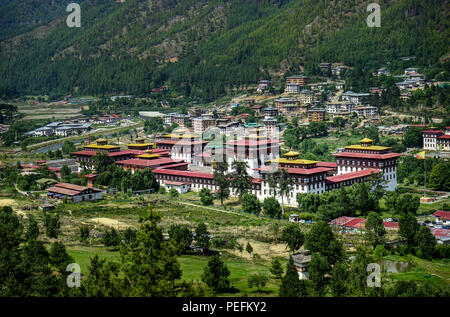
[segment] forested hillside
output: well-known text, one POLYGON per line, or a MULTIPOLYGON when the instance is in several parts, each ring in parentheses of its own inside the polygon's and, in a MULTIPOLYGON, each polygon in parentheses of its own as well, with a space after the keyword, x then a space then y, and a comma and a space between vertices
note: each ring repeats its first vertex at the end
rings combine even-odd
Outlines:
POLYGON ((448 79, 450 72, 448 59, 449 37, 449 2, 441 0, 381 0, 382 19, 380 28, 368 28, 366 22, 368 1, 338 0, 270 0, 213 1, 199 0, 128 0, 124 1, 106 0, 81 1, 82 28, 67 28, 65 21, 68 14, 59 1, 24 1, 31 9, 20 9, 15 0, 6 0, 0 6, 0 73, 0 90, 16 91, 20 94, 112 94, 127 93, 144 96, 153 88, 168 84, 172 91, 204 100, 212 100, 230 89, 254 83, 260 79, 303 71, 310 75, 317 73, 319 62, 341 62, 355 67, 350 74, 355 90, 367 88, 370 84, 368 77, 371 71, 388 63, 394 71, 404 66, 399 59, 403 56, 417 56, 414 65, 422 68, 427 76, 438 79, 448 79))

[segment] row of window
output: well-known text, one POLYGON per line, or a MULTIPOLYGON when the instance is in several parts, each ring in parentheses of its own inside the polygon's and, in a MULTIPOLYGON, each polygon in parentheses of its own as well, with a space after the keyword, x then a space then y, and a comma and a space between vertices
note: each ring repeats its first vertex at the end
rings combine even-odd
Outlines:
MULTIPOLYGON (((352 160, 339 160, 338 158, 337 163, 337 164, 344 165, 349 165, 366 166, 366 161, 352 160)), ((395 161, 389 160, 390 161, 380 162, 374 162, 368 161, 367 164, 368 167, 383 167, 384 165, 388 166, 389 165, 395 165, 395 161)))

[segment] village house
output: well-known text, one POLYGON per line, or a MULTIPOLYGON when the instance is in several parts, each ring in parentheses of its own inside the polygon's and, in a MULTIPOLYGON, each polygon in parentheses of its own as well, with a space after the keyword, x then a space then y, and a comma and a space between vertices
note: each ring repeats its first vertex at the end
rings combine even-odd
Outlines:
POLYGON ((367 98, 372 94, 368 93, 356 93, 352 91, 346 91, 348 92, 344 92, 341 96, 343 101, 349 101, 355 104, 362 104, 365 98, 366 99, 367 98))
POLYGON ((192 119, 192 124, 194 132, 194 134, 198 135, 202 135, 208 128, 216 126, 216 120, 211 116, 207 115, 203 115, 203 116, 195 118, 192 119))
POLYGON ((320 70, 324 73, 327 73, 330 69, 332 66, 332 64, 327 62, 323 63, 320 63, 319 66, 320 70))
POLYGON ((450 127, 446 127, 445 133, 440 130, 427 130, 422 132, 423 142, 423 149, 436 151, 441 150, 446 151, 450 151, 450 127))
POLYGON ((58 183, 53 186, 47 189, 48 193, 47 196, 53 198, 61 199, 65 198, 70 201, 73 202, 90 201, 102 199, 102 191, 98 189, 89 187, 76 185, 65 183, 58 183))
POLYGON ((325 110, 323 109, 311 109, 307 111, 308 121, 311 122, 315 122, 324 121, 325 119, 325 110))
POLYGON ((352 112, 353 110, 353 105, 351 102, 347 102, 343 101, 341 102, 327 102, 326 107, 326 112, 332 114, 348 114, 352 112))
POLYGON ((293 255, 291 255, 291 257, 294 263, 294 265, 298 273, 298 276, 300 280, 307 280, 309 279, 309 275, 308 268, 311 261, 311 254, 309 250, 303 250, 298 253, 293 255))
POLYGON ((286 86, 290 84, 296 84, 302 87, 306 86, 308 82, 308 77, 301 75, 294 75, 286 78, 286 86))
POLYGON ((296 93, 294 94, 300 93, 301 89, 302 91, 302 86, 296 83, 288 83, 290 84, 286 84, 285 92, 290 93, 296 93))
POLYGON ((441 224, 446 226, 450 225, 450 212, 448 211, 437 211, 433 213, 433 215, 435 218, 436 223, 441 224))
POLYGON ((354 112, 360 117, 372 117, 377 115, 377 108, 373 106, 364 106, 360 107, 354 107, 352 111, 353 112, 354 112))

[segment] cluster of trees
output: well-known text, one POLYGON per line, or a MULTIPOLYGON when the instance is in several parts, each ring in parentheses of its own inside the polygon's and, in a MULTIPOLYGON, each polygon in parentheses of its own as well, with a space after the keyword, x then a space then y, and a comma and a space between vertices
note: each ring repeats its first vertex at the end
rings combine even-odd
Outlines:
POLYGON ((350 187, 342 187, 338 190, 335 190, 321 194, 297 194, 297 201, 299 208, 302 212, 312 213, 316 214, 316 218, 325 220, 329 220, 337 218, 341 216, 362 216, 366 215, 371 211, 380 212, 379 201, 383 193, 378 191, 371 191, 371 187, 370 183, 357 183, 350 187))
POLYGON ((434 258, 450 258, 450 246, 436 243, 436 239, 428 226, 422 225, 419 224, 414 214, 410 212, 401 215, 399 219, 399 235, 406 243, 406 245, 399 246, 397 252, 400 254, 415 254, 419 257, 430 260, 434 258))
POLYGON ((425 157, 425 160, 420 160, 415 158, 414 156, 408 155, 400 158, 397 170, 397 177, 398 183, 402 183, 406 185, 410 184, 422 186, 424 185, 424 174, 427 180, 427 187, 430 183, 429 179, 432 171, 435 166, 442 162, 437 158, 425 157))
POLYGON ((294 118, 288 125, 283 133, 283 137, 286 142, 286 145, 291 148, 298 150, 300 150, 302 141, 310 137, 315 137, 326 136, 328 132, 328 124, 325 122, 312 122, 307 126, 298 126, 298 118, 294 118))
MULTIPOLYGON (((359 246, 353 261, 345 256, 341 240, 337 239, 330 226, 325 221, 317 221, 307 234, 303 234, 297 224, 291 224, 283 230, 284 240, 292 253, 303 245, 311 252, 311 260, 308 267, 309 280, 299 280, 292 256, 288 262, 283 276, 282 274, 279 295, 285 297, 324 296, 328 294, 338 297, 351 296, 445 296, 450 293, 448 288, 443 288, 431 283, 419 283, 412 281, 402 281, 394 282, 381 278, 380 287, 369 287, 367 282, 370 272, 367 268, 370 263, 374 263, 376 259, 372 256, 367 248, 359 246)), ((435 240, 430 231, 427 227, 416 228, 417 223, 413 214, 402 215, 401 229, 400 234, 414 243, 418 243, 416 247, 418 256, 426 256, 425 252, 435 252, 435 240)), ((384 233, 380 228, 384 229, 382 225, 382 220, 378 214, 370 212, 366 227, 368 234, 366 238, 374 247, 376 252, 384 243, 382 239, 384 233)), ((275 259, 272 264, 271 271, 274 276, 280 276, 283 271, 275 259)), ((440 252, 447 252, 448 258, 448 249, 441 247, 440 252)))
POLYGON ((386 203, 386 207, 392 212, 398 214, 404 214, 411 213, 416 214, 417 211, 420 205, 420 200, 419 196, 408 193, 404 194, 400 194, 396 191, 397 192, 388 192, 385 197, 386 203))
POLYGON ((9 122, 17 112, 17 106, 6 103, 0 103, 0 124, 4 124, 9 122))
POLYGON ((178 127, 178 124, 174 123, 171 125, 166 127, 162 118, 156 117, 148 119, 144 121, 144 132, 147 134, 154 134, 164 132, 169 133, 178 127))
POLYGON ((0 209, 0 230, 2 233, 0 239, 0 282, 0 296, 4 297, 15 296, 68 296, 71 290, 66 285, 66 280, 69 273, 66 270, 67 265, 74 261, 67 253, 63 244, 59 242, 51 243, 50 248, 47 249, 43 242, 38 239, 40 233, 37 221, 33 218, 28 219, 28 224, 25 229, 20 218, 16 215, 11 207, 5 206, 0 209))
POLYGON ((433 189, 444 191, 450 191, 450 163, 448 162, 443 162, 436 164, 431 171, 429 178, 428 186, 433 189))
MULTIPOLYGON (((355 67, 346 74, 347 87, 358 92, 376 86, 371 76, 372 71, 390 61, 390 67, 393 71, 402 69, 405 65, 399 57, 414 54, 418 57, 414 64, 425 67, 427 76, 444 79, 449 75, 449 63, 439 63, 439 57, 445 55, 446 32, 437 32, 437 25, 445 25, 445 10, 440 2, 411 4, 407 1, 385 7, 386 22, 381 32, 374 32, 365 25, 366 11, 357 9, 349 2, 330 3, 307 0, 303 2, 283 0, 274 3, 260 0, 240 2, 236 1, 222 8, 223 19, 218 20, 212 12, 222 2, 191 1, 167 1, 158 5, 156 10, 142 18, 137 12, 147 12, 148 8, 141 2, 111 5, 101 2, 93 4, 82 2, 83 13, 94 23, 86 27, 85 35, 76 34, 62 24, 43 38, 31 39, 17 43, 15 49, 25 54, 9 54, 4 51, 2 58, 11 61, 0 68, 4 75, 0 82, 0 87, 13 87, 21 93, 53 94, 70 93, 76 86, 80 94, 129 93, 135 95, 151 94, 151 89, 168 83, 176 93, 211 101, 235 88, 242 88, 265 78, 270 78, 269 69, 278 69, 284 60, 289 60, 287 73, 298 73, 302 64, 307 75, 323 75, 317 67, 321 61, 340 62, 355 67), (173 40, 180 54, 169 53, 165 58, 177 57, 178 63, 166 63, 148 55, 148 51, 157 50, 166 39, 173 40), (50 57, 75 43, 79 43, 73 52, 65 52, 55 63, 49 63, 50 57), (168 17, 177 15, 184 16, 183 20, 172 26, 164 27, 168 17), (397 13, 411 11, 418 15, 417 22, 397 13), (185 14, 194 8, 197 16, 203 16, 199 21, 185 14), (98 46, 105 43, 111 44, 99 54, 98 46), (356 19, 354 14, 344 15, 340 12, 352 12, 361 17, 356 19), (128 32, 117 37, 126 25, 128 32), (337 20, 342 27, 332 30, 337 20), (130 47, 134 47, 135 56, 128 52, 130 47), (316 17, 322 23, 310 24, 316 17), (308 24, 311 32, 302 32, 308 24), (374 42, 379 46, 380 50, 373 50, 374 42), (428 24, 423 21, 436 21, 436 24, 428 24), (300 47, 296 44, 300 40, 304 45, 300 47), (78 59, 80 55, 85 56, 82 62, 78 59)), ((14 12, 13 16, 7 15, 6 29, 14 28, 18 32, 29 31, 16 18, 22 7, 10 6, 7 12, 14 12)), ((31 11, 34 16, 47 16, 48 10, 43 11, 40 6, 31 11)))
POLYGON ((100 152, 94 156, 94 167, 98 174, 96 181, 96 184, 114 187, 121 191, 136 190, 154 189, 155 193, 160 187, 153 172, 148 167, 142 170, 138 170, 133 173, 129 170, 125 170, 116 166, 114 160, 106 154, 100 152))
MULTIPOLYGON (((186 225, 179 225, 175 224, 170 226, 168 233, 171 241, 177 246, 177 250, 178 254, 182 254, 186 252, 190 249, 191 245, 194 240, 194 235, 190 228, 186 225)), ((202 250, 202 253, 206 253, 209 249, 211 240, 210 234, 205 223, 200 222, 195 229, 195 245, 202 250)))

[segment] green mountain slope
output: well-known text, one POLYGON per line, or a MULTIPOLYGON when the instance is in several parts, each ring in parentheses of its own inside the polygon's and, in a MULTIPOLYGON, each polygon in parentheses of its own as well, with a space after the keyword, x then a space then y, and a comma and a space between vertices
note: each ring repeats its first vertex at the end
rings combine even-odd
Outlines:
MULTIPOLYGON (((0 37, 0 87, 12 87, 20 93, 71 93, 108 94, 129 93, 139 95, 147 94, 152 88, 166 84, 179 93, 210 100, 225 93, 229 89, 253 83, 260 79, 304 70, 308 74, 315 74, 319 62, 342 62, 355 68, 356 78, 361 78, 360 90, 371 84, 366 74, 388 62, 394 70, 405 66, 399 61, 401 56, 417 56, 415 63, 432 77, 448 78, 448 63, 444 63, 449 47, 449 1, 390 0, 379 1, 382 12, 381 28, 368 28, 366 22, 368 1, 282 0, 207 1, 197 0, 127 0, 123 2, 108 0, 82 2, 82 27, 71 29, 64 24, 67 13, 57 14, 48 23, 42 22, 31 30, 19 27, 16 36, 0 37)), ((23 21, 21 17, 1 26, 2 30, 23 21)), ((49 9, 43 7, 38 10, 39 14, 49 9)))

